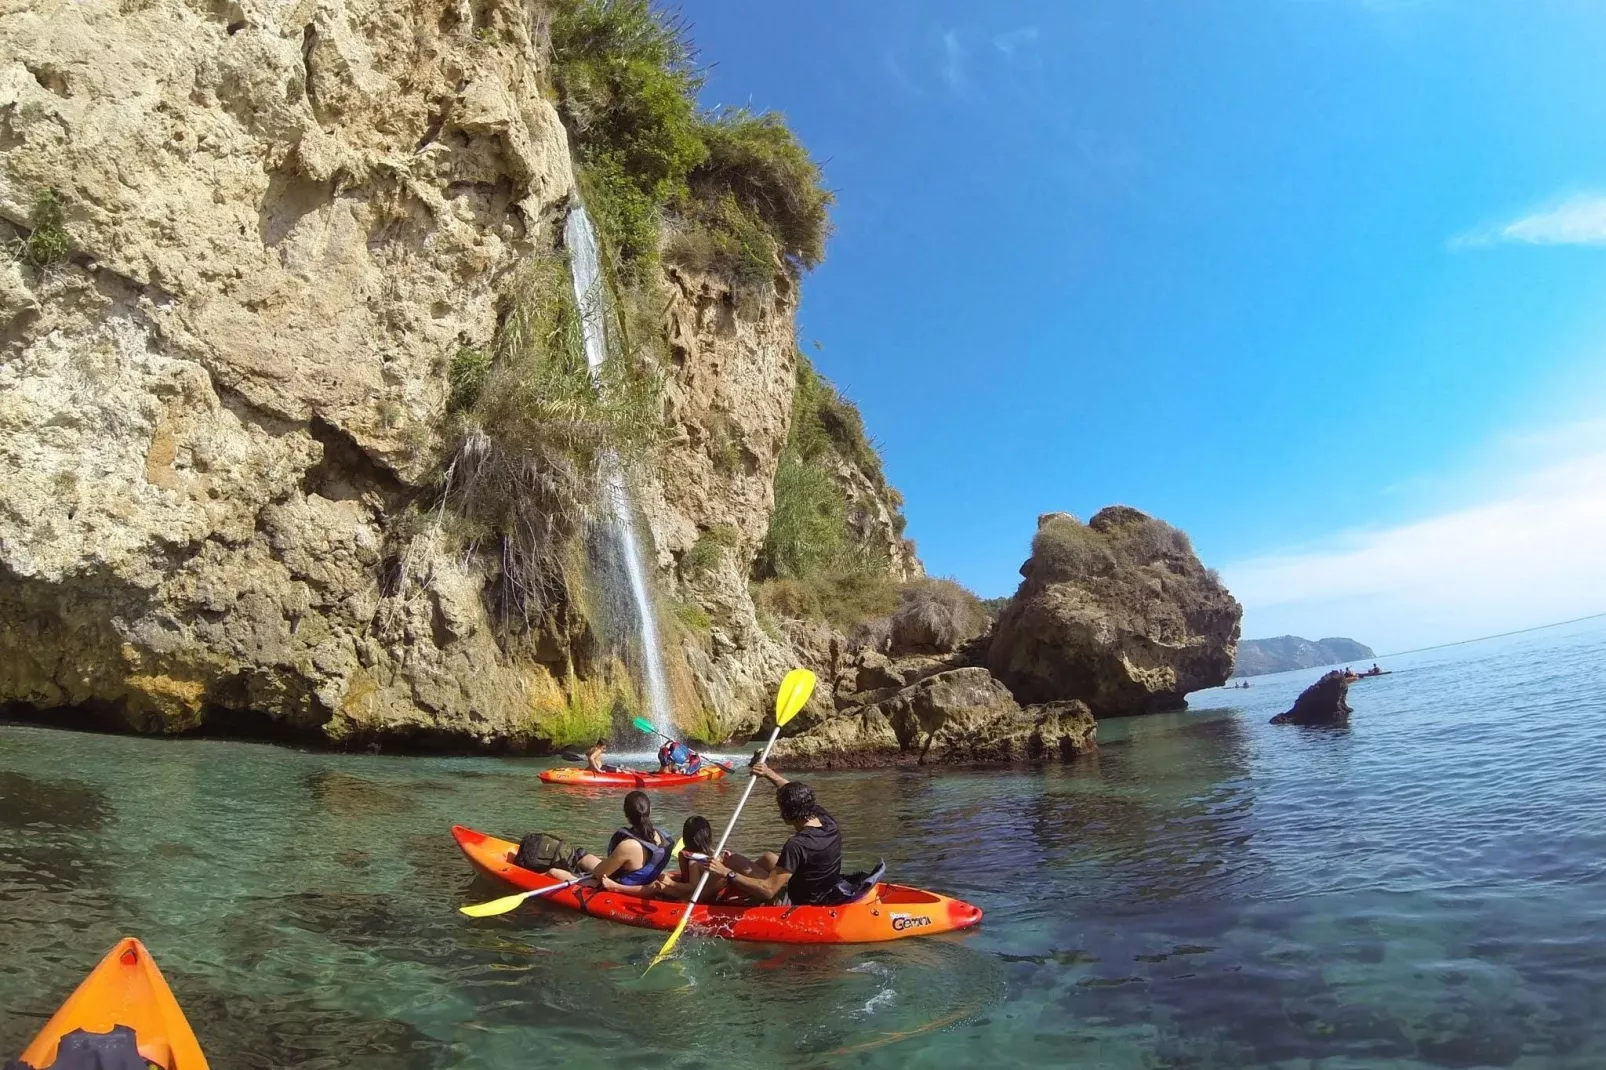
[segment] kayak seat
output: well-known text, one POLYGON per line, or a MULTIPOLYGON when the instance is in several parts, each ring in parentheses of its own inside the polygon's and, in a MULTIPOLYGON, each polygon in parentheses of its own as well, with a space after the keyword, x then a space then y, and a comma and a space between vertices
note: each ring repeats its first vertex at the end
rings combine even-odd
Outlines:
POLYGON ((868 896, 877 884, 881 882, 886 872, 886 865, 883 859, 879 859, 869 872, 858 872, 841 876, 838 881, 836 888, 840 901, 839 905, 856 902, 868 896))

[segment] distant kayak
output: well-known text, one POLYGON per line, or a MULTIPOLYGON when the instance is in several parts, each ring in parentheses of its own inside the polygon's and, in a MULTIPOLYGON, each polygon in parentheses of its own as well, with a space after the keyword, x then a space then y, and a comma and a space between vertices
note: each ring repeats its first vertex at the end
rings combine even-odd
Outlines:
POLYGON ((1383 670, 1383 671, 1352 674, 1356 679, 1362 679, 1392 674, 1394 670, 1383 670))
MULTIPOLYGON (((874 943, 967 929, 981 922, 981 908, 940 894, 889 883, 876 883, 867 895, 853 903, 831 906, 803 906, 697 905, 692 912, 689 929, 706 935, 735 940, 806 944, 874 943)), ((645 899, 574 886, 541 897, 543 902, 630 925, 668 931, 674 928, 687 908, 685 902, 645 899)), ((525 890, 536 890, 559 883, 555 878, 514 865, 511 860, 519 845, 456 825, 452 834, 472 865, 479 873, 525 890)))
MULTIPOLYGON (((208 1064, 196 1038, 176 1000, 146 948, 135 938, 121 940, 58 1009, 20 1058, 22 1064, 41 1070, 54 1066, 61 1055, 77 1044, 103 1049, 114 1044, 116 1038, 71 1036, 80 1029, 87 1034, 109 1034, 120 1025, 132 1031, 139 1056, 162 1070, 208 1070, 208 1064)), ((93 1054, 88 1054, 76 1065, 98 1065, 93 1054)))
POLYGON ((624 771, 599 773, 587 768, 564 767, 544 771, 538 776, 544 783, 583 787, 618 787, 644 789, 692 784, 725 776, 727 771, 724 767, 708 762, 699 772, 692 774, 624 771))

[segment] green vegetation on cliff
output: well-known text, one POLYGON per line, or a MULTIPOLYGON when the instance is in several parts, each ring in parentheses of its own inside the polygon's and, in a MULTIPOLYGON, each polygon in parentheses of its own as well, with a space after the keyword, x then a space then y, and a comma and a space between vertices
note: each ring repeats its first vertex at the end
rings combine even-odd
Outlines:
POLYGON ((449 368, 456 448, 444 477, 446 502, 468 544, 495 552, 501 564, 493 600, 503 620, 539 618, 554 603, 566 600, 574 558, 572 539, 599 509, 606 493, 604 459, 609 453, 627 466, 645 460, 662 434, 661 382, 635 359, 605 361, 597 383, 585 361, 567 265, 555 255, 526 263, 490 350, 461 347, 449 368))
POLYGON ((799 353, 798 357, 792 419, 787 445, 781 454, 774 483, 774 506, 767 535, 753 566, 754 594, 760 607, 778 616, 828 620, 845 629, 889 613, 898 606, 898 588, 883 552, 868 544, 852 522, 852 505, 843 480, 843 464, 857 468, 894 509, 902 502, 886 484, 880 457, 866 434, 861 413, 799 353))
POLYGON ((769 284, 783 267, 797 275, 823 259, 832 194, 824 188, 821 171, 778 114, 731 110, 711 115, 699 112, 696 96, 702 81, 684 21, 647 0, 550 0, 553 76, 564 118, 579 157, 581 189, 619 271, 630 277, 655 261, 666 222, 671 255, 690 266, 723 274, 734 282, 752 286, 769 284))

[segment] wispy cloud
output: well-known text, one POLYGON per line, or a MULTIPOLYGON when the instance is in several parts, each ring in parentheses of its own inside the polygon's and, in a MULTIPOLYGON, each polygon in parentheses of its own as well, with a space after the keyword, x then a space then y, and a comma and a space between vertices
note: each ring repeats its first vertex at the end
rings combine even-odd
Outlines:
POLYGON ((1561 428, 1533 440, 1568 449, 1570 456, 1555 457, 1487 493, 1482 500, 1392 528, 1350 532, 1325 544, 1243 561, 1222 570, 1230 588, 1246 605, 1245 635, 1351 635, 1383 650, 1474 636, 1606 610, 1606 432, 1606 421, 1561 428))
POLYGON ((942 40, 944 61, 941 70, 943 80, 949 87, 957 92, 963 91, 966 85, 965 66, 966 50, 960 39, 959 30, 949 29, 943 33, 942 40))
POLYGON ((996 50, 1001 53, 1008 59, 1012 59, 1022 50, 1036 43, 1040 35, 1037 26, 1025 26, 995 35, 992 42, 996 50))
POLYGON ((1506 223, 1472 230, 1452 238, 1449 244, 1454 249, 1478 248, 1501 244, 1557 245, 1606 245, 1606 194, 1590 193, 1576 195, 1543 208, 1533 210, 1519 218, 1506 223))

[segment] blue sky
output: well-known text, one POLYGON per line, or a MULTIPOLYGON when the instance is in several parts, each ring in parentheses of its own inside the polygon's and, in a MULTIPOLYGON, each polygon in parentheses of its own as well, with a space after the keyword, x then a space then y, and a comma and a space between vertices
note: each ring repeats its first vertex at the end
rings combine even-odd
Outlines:
POLYGON ((684 10, 710 70, 704 101, 783 110, 824 165, 839 200, 828 261, 806 282, 800 334, 817 363, 857 401, 882 449, 927 567, 988 595, 1012 592, 1039 512, 1129 503, 1181 526, 1246 603, 1245 634, 1351 634, 1380 648, 1449 640, 1606 608, 1606 196, 1606 5, 1580 0, 1011 0, 819 0, 806 4, 687 0, 684 10))

